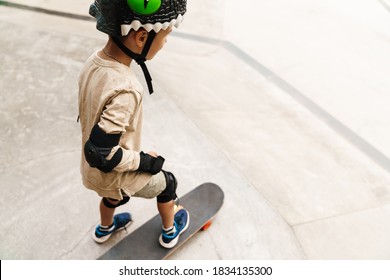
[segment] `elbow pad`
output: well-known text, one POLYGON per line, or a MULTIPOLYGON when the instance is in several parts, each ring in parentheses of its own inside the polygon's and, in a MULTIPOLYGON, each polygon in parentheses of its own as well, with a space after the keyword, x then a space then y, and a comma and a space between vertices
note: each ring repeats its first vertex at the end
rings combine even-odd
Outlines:
POLYGON ((151 173, 153 176, 161 171, 165 160, 163 157, 159 156, 157 158, 145 153, 141 151, 140 154, 140 165, 137 171, 146 172, 151 173))
POLYGON ((96 168, 105 173, 111 172, 120 162, 124 153, 120 147, 118 150, 110 160, 105 159, 111 152, 113 148, 119 144, 121 134, 107 134, 96 124, 93 128, 89 139, 84 146, 84 155, 88 163, 91 167, 96 168))

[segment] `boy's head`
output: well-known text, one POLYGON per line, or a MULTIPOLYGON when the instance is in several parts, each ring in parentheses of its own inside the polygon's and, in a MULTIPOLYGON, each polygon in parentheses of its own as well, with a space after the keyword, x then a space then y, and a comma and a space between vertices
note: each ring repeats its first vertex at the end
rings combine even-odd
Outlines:
POLYGON ((89 12, 97 21, 97 29, 109 35, 118 47, 127 55, 136 61, 141 67, 144 73, 149 89, 149 93, 153 92, 150 76, 145 64, 145 61, 152 58, 164 44, 167 34, 171 31, 173 27, 178 27, 182 21, 186 10, 187 0, 95 0, 91 6, 89 12), (126 42, 129 37, 136 42, 140 42, 142 46, 135 52, 130 50, 126 42))

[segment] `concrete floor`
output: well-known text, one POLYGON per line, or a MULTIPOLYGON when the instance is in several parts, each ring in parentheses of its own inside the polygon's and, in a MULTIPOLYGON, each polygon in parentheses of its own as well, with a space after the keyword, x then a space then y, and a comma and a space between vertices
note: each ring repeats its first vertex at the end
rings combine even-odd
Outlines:
MULTIPOLYGON (((238 8, 235 0, 217 0, 210 2, 190 1, 187 17, 180 29, 173 33, 164 49, 149 65, 156 93, 145 98, 144 150, 156 150, 166 158, 166 167, 179 176, 179 196, 208 180, 219 184, 225 191, 225 203, 210 229, 197 235, 174 255, 172 259, 390 259, 390 150, 389 146, 390 64, 390 12, 388 1, 333 1, 303 0, 291 2, 286 0, 248 1, 238 8)), ((79 172, 80 144, 80 129, 77 121, 77 76, 86 58, 105 44, 105 36, 96 31, 93 22, 58 16, 17 8, 0 6, 0 161, 2 165, 0 172, 0 259, 95 259, 156 213, 155 202, 134 199, 120 210, 133 212, 135 221, 128 231, 117 234, 103 246, 95 245, 90 233, 98 221, 98 196, 82 187, 79 172)), ((20 0, 15 3, 86 16, 90 0, 54 1, 20 0)))

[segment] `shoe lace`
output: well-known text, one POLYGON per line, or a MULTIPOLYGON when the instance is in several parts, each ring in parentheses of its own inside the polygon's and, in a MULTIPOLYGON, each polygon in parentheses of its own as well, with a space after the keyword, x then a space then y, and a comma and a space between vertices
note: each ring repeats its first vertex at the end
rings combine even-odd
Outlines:
POLYGON ((180 227, 184 226, 185 216, 184 212, 183 214, 182 212, 178 217, 177 221, 176 219, 175 221, 179 227, 180 227))
POLYGON ((123 215, 117 215, 114 220, 114 223, 115 227, 116 227, 126 224, 128 220, 128 218, 123 215))

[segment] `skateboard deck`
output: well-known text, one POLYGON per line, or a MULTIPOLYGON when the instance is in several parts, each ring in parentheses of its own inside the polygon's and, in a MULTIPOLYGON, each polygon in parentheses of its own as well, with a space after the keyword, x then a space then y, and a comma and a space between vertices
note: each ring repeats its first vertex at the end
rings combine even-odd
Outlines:
POLYGON ((108 251, 98 258, 101 260, 160 260, 168 258, 172 254, 196 233, 201 230, 207 229, 210 225, 212 220, 222 206, 224 198, 224 194, 222 190, 218 185, 211 183, 204 183, 180 198, 180 205, 187 209, 190 215, 190 224, 186 231, 180 235, 178 243, 174 248, 170 249, 163 248, 159 243, 158 239, 161 233, 161 219, 159 213, 115 245, 108 251))

